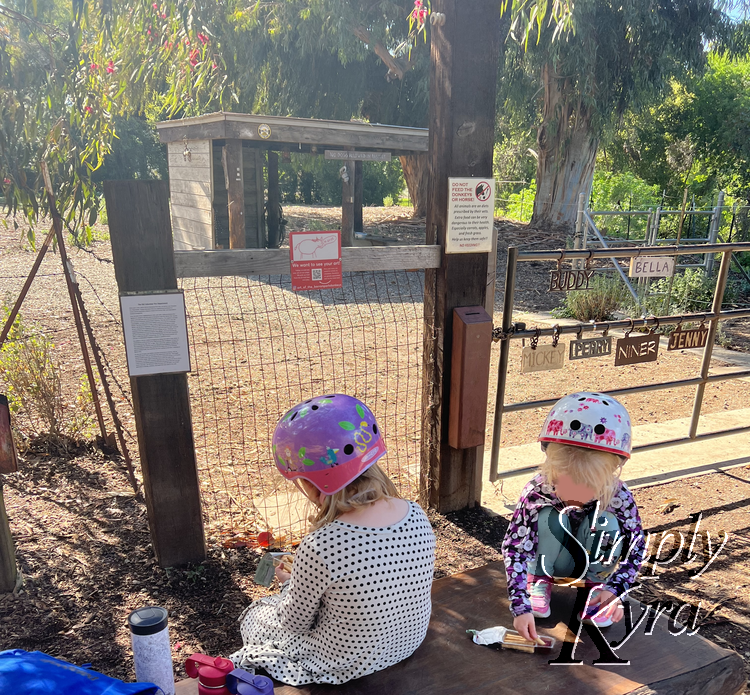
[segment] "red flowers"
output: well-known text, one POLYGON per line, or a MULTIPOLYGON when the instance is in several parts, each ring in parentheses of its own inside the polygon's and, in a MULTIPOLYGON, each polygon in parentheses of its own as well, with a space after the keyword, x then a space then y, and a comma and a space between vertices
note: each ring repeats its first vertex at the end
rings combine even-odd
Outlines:
POLYGON ((92 107, 88 105, 84 107, 84 112, 85 110, 86 114, 91 114, 92 110, 92 107))
POLYGON ((112 60, 110 60, 107 65, 106 70, 107 74, 111 74, 115 72, 115 68, 114 64, 112 60))
POLYGON ((93 72, 99 69, 99 65, 95 63, 91 63, 90 67, 90 71, 93 72))
POLYGON ((209 37, 206 35, 202 33, 198 33, 197 37, 201 44, 205 45, 209 41, 209 37))
POLYGON ((423 0, 414 0, 414 8, 412 11, 411 16, 416 23, 420 24, 424 24, 425 21, 428 14, 428 10, 423 6, 423 0))
POLYGON ((195 66, 198 62, 200 54, 200 52, 198 49, 194 49, 190 52, 189 57, 189 61, 191 65, 191 66, 195 66))

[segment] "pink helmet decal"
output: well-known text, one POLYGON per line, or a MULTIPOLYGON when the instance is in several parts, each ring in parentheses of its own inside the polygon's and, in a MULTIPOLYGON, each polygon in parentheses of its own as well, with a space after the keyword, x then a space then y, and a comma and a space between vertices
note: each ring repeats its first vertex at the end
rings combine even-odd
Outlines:
POLYGON ((631 424, 627 410, 618 400, 606 394, 595 392, 580 392, 563 397, 553 406, 546 419, 538 440, 542 442, 553 442, 604 451, 629 459, 631 452, 631 424))
POLYGON ((290 480, 300 477, 306 479, 322 492, 332 494, 344 488, 386 453, 383 437, 373 414, 365 404, 356 398, 341 393, 311 398, 293 407, 280 420, 273 435, 272 446, 276 466, 282 475, 290 480))

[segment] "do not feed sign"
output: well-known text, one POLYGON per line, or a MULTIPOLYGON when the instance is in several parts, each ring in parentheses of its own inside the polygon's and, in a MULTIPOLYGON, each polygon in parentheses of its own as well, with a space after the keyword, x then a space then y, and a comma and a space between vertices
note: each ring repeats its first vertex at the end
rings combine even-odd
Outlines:
POLYGON ((445 253, 463 253, 491 252, 493 247, 495 182, 493 178, 465 178, 449 177, 447 229, 445 253))

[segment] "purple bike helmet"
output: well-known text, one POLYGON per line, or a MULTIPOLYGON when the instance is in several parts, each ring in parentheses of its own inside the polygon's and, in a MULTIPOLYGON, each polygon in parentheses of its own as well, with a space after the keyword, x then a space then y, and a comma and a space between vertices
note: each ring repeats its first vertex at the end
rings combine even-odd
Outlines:
POLYGON ((312 398, 296 405, 281 418, 273 434, 272 445, 275 463, 281 474, 288 480, 302 478, 308 481, 324 494, 331 495, 346 487, 386 453, 382 434, 370 409, 358 399, 344 394, 334 394, 312 398))

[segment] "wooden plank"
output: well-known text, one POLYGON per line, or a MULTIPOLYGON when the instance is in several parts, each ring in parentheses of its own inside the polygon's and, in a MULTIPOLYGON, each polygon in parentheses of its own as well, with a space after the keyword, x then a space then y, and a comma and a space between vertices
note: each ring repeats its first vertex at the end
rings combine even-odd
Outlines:
POLYGON ((169 173, 170 180, 189 181, 209 182, 211 178, 209 167, 181 167, 177 168, 170 168, 169 173))
POLYGON ((174 179, 170 179, 170 194, 178 193, 183 194, 188 194, 201 197, 206 197, 211 201, 211 189, 210 182, 206 181, 186 181, 174 179))
POLYGON ((256 187, 257 195, 255 199, 255 209, 257 224, 257 248, 263 248, 267 246, 266 239, 265 210, 265 196, 264 173, 263 169, 264 157, 262 151, 255 149, 255 167, 256 187))
POLYGON ((172 218, 174 228, 206 239, 209 249, 211 246, 210 242, 212 238, 211 231, 212 233, 211 225, 204 222, 175 217, 172 218))
POLYGON ((244 203, 244 180, 242 142, 236 139, 228 140, 222 150, 222 159, 225 181, 228 198, 229 224, 229 241, 231 249, 239 249, 246 248, 246 237, 244 203))
POLYGON ((181 140, 178 142, 168 142, 168 155, 183 155, 186 145, 192 155, 199 154, 210 154, 211 150, 210 144, 210 140, 207 139, 203 140, 181 140))
POLYGON ((180 245, 180 250, 208 250, 213 249, 212 239, 210 234, 211 230, 207 227, 203 227, 201 232, 193 232, 186 226, 190 224, 196 224, 189 221, 182 221, 175 218, 173 229, 175 247, 176 251, 178 241, 180 245), (181 228, 180 224, 181 221, 187 228, 181 228))
MULTIPOLYGON (((233 250, 203 251, 175 253, 175 266, 178 277, 216 277, 236 275, 290 275, 289 253, 288 249, 233 250)), ((342 267, 344 272, 391 270, 415 270, 440 267, 441 249, 438 245, 426 246, 382 247, 352 247, 342 248, 342 267)))
POLYGON ((346 174, 342 176, 342 210, 341 233, 341 247, 349 247, 353 246, 354 240, 354 211, 355 189, 356 175, 355 162, 349 161, 343 163, 341 168, 346 170, 346 174))
POLYGON ((17 579, 17 567, 13 541, 10 529, 4 500, 2 479, 0 479, 0 593, 14 591, 17 579))
MULTIPOLYGON (((385 693, 417 695, 453 695, 468 693, 479 695, 537 695, 541 693, 574 693, 582 695, 735 695, 741 692, 745 681, 743 659, 736 653, 717 646, 700 635, 670 634, 667 616, 663 616, 654 622, 652 635, 645 634, 646 619, 617 653, 618 657, 630 660, 630 665, 592 665, 599 653, 587 632, 583 632, 573 655, 584 662, 575 666, 551 666, 548 662, 558 656, 563 642, 574 640, 567 627, 574 612, 575 589, 561 586, 554 586, 550 618, 537 620, 537 630, 558 640, 551 654, 530 654, 492 649, 474 644, 465 631, 500 625, 511 627, 503 564, 498 562, 466 572, 436 580, 432 588, 432 614, 426 638, 411 656, 398 664, 343 685, 313 684, 295 687, 275 682, 275 695, 381 695, 385 693)), ((626 626, 622 621, 602 631, 608 641, 622 640, 626 626)), ((178 695, 194 695, 197 691, 197 682, 181 681, 177 688, 178 695)), ((636 619, 646 607, 632 600, 632 609, 636 619)))
POLYGON ((187 168, 194 167, 205 167, 209 166, 211 158, 211 154, 207 151, 203 153, 199 153, 191 152, 188 159, 184 156, 183 152, 168 154, 168 164, 170 169, 181 167, 187 168))
MULTIPOLYGON (((131 377, 131 383, 145 496, 153 547, 159 564, 164 567, 201 562, 206 556, 199 488, 186 373, 131 377)), ((177 289, 167 183, 162 181, 104 181, 104 190, 116 279, 120 292, 154 292, 177 289)))
POLYGON ((178 206, 203 210, 212 210, 212 202, 208 196, 185 193, 181 193, 170 191, 170 200, 173 206, 177 205, 178 206))
POLYGON ((172 203, 172 215, 176 218, 195 221, 210 226, 212 222, 212 214, 210 209, 201 209, 172 203))
POLYGON ((209 123, 185 124, 190 119, 180 119, 179 125, 175 125, 171 122, 166 122, 157 125, 160 141, 164 143, 171 143, 173 142, 182 143, 184 138, 187 138, 189 142, 196 140, 211 140, 222 139, 226 137, 226 125, 224 119, 222 118, 209 123))
POLYGON ((278 165, 278 153, 270 151, 268 153, 267 171, 268 183, 268 247, 275 248, 279 246, 280 232, 280 195, 278 165))
MULTIPOLYGON (((430 118, 430 182, 426 226, 426 243, 445 245, 448 199, 448 176, 491 177, 495 114, 496 78, 500 44, 500 8, 496 0, 474 0, 471 13, 459 6, 459 0, 435 0, 431 10, 445 14, 445 24, 434 28, 431 41, 430 118)), ((445 512, 476 504, 480 497, 477 448, 453 449, 448 444, 448 405, 450 397, 453 308, 485 304, 488 253, 446 255, 441 268, 425 274, 425 312, 423 370, 422 488, 420 494, 423 503, 445 512)))

